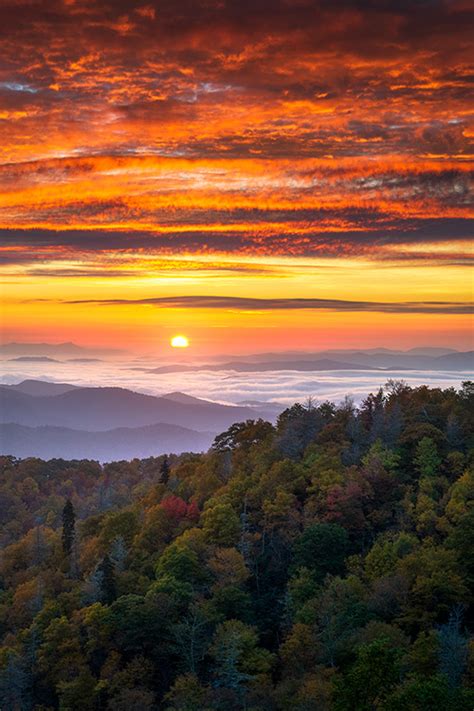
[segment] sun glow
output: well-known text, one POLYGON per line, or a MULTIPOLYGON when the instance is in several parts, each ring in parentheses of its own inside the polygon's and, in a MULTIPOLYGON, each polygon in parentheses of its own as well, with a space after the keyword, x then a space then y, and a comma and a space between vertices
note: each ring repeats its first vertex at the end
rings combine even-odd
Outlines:
POLYGON ((186 348, 189 346, 189 342, 188 338, 182 335, 175 335, 171 340, 171 346, 175 348, 186 348))
POLYGON ((68 0, 54 3, 55 12, 45 16, 44 2, 0 1, 0 23, 11 31, 0 35, 0 120, 1 124, 0 193, 0 341, 78 341, 110 348, 126 343, 135 354, 178 349, 174 357, 214 355, 328 348, 446 346, 469 350, 472 346, 472 292, 469 194, 474 133, 468 96, 472 47, 465 1, 432 3, 422 20, 418 3, 345 1, 342 16, 338 3, 285 0, 271 13, 269 3, 207 3, 109 2, 68 0), (259 299, 283 299, 285 308, 257 309, 259 299), (314 299, 318 308, 292 308, 290 299, 314 299), (10 24, 12 9, 26 5, 28 16, 10 24))

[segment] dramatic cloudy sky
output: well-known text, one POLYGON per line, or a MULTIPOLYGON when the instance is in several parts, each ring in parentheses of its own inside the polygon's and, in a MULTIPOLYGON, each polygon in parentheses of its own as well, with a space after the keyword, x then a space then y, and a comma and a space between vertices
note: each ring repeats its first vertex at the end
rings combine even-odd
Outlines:
POLYGON ((159 350, 175 331, 189 334, 196 352, 381 345, 406 347, 424 344, 469 348, 472 281, 468 271, 472 250, 472 86, 474 78, 472 4, 467 0, 112 0, 0 0, 0 265, 3 281, 3 340, 73 340, 86 344, 117 344, 159 350))

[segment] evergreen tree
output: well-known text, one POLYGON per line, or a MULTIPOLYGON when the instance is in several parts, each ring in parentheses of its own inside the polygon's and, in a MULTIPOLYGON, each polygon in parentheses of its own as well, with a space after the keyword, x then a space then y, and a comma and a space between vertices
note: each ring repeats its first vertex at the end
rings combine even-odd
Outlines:
POLYGON ((98 569, 101 574, 100 585, 101 595, 103 600, 106 604, 110 604, 117 598, 117 594, 115 574, 114 566, 109 556, 106 553, 98 569))
POLYGON ((165 455, 162 462, 160 470, 160 482, 165 485, 167 485, 169 481, 170 469, 168 456, 166 455, 165 455))
POLYGON ((62 528, 62 541, 63 551, 70 558, 75 537, 75 511, 72 502, 68 499, 63 509, 62 518, 63 527, 62 528))

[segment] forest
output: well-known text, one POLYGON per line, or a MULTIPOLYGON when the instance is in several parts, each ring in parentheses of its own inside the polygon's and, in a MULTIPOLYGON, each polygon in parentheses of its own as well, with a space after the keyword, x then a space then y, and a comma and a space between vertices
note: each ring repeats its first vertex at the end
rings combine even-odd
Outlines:
POLYGON ((0 541, 0 709, 8 711, 201 711, 245 709, 249 711, 472 711, 474 704, 473 582, 474 578, 474 384, 466 381, 460 389, 411 388, 401 381, 391 381, 356 407, 349 398, 338 405, 310 401, 287 408, 273 425, 260 419, 236 423, 217 437, 210 451, 102 464, 91 460, 78 461, 1 458, 0 541))

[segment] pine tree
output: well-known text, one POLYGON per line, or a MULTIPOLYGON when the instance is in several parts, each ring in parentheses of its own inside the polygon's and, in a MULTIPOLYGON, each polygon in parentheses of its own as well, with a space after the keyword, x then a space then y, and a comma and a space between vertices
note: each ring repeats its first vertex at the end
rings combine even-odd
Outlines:
POLYGON ((162 462, 160 470, 160 480, 162 484, 167 485, 169 480, 170 470, 169 462, 168 457, 169 456, 165 455, 162 462))
POLYGON ((100 582, 101 593, 103 601, 107 604, 111 604, 117 597, 115 574, 114 566, 109 556, 106 553, 98 569, 102 576, 100 582))
POLYGON ((62 529, 62 541, 63 551, 70 558, 73 547, 75 536, 75 517, 76 519, 74 508, 72 502, 68 499, 64 507, 62 515, 63 528, 62 529))

